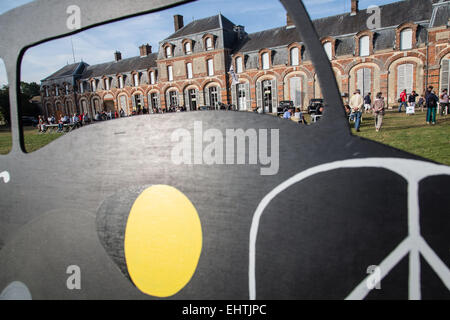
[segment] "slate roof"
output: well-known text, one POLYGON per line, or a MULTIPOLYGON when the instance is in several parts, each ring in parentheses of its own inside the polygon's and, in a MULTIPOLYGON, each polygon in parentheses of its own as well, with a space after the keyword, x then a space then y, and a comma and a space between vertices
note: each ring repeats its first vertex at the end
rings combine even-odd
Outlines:
POLYGON ((232 30, 235 24, 221 14, 213 16, 193 21, 189 23, 165 39, 166 40, 183 37, 186 36, 207 31, 221 28, 226 29, 230 29, 232 30))
MULTIPOLYGON (((438 2, 438 0, 405 0, 381 6, 381 28, 392 27, 396 27, 401 22, 411 21, 416 22, 430 20, 433 11, 432 4, 438 2)), ((320 38, 327 36, 339 36, 353 34, 368 29, 366 23, 371 14, 364 9, 359 11, 354 17, 349 13, 317 19, 313 22, 320 38)), ((235 52, 246 52, 255 51, 260 49, 288 45, 293 42, 302 42, 295 28, 287 28, 281 27, 249 34, 247 38, 236 48, 235 52)))
POLYGON ((65 66, 57 71, 51 75, 42 80, 42 81, 53 79, 65 77, 74 75, 75 72, 80 65, 79 61, 78 63, 70 64, 65 66))
POLYGON ((152 53, 147 56, 143 57, 138 56, 121 60, 117 62, 115 61, 99 64, 89 66, 85 71, 82 76, 84 79, 88 79, 92 77, 99 77, 104 75, 108 75, 129 72, 135 70, 139 70, 146 69, 157 66, 156 61, 157 57, 157 53, 152 53))

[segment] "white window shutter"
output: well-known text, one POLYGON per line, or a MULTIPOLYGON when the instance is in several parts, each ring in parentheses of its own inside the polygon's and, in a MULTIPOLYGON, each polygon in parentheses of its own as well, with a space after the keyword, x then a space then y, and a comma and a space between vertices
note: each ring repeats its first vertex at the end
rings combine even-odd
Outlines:
POLYGON ((237 106, 237 99, 239 84, 235 84, 237 85, 232 85, 231 87, 232 103, 233 105, 237 106))
POLYGON ((257 108, 262 108, 262 82, 260 81, 258 81, 256 86, 257 86, 256 90, 257 102, 257 108))
POLYGON ((189 112, 190 108, 189 92, 189 90, 188 89, 185 90, 184 99, 184 105, 185 107, 189 112))
POLYGON ((450 63, 450 59, 444 59, 442 63, 442 67, 441 86, 441 92, 445 89, 449 90, 450 85, 449 76, 450 63))
POLYGON ((247 111, 250 111, 251 109, 251 103, 250 86, 248 82, 246 83, 245 84, 245 93, 246 97, 247 111))
POLYGON ((157 105, 158 103, 157 108, 159 108, 161 107, 161 99, 159 91, 157 94, 157 105))
POLYGON ((332 43, 330 42, 326 42, 324 45, 324 49, 330 61, 331 59, 332 61, 332 43))
POLYGON ((365 56, 369 56, 370 50, 369 52, 370 46, 370 40, 369 36, 364 36, 359 39, 359 50, 360 56, 364 57, 365 56))
POLYGON ((272 93, 272 112, 275 113, 277 112, 278 102, 278 96, 277 83, 276 79, 275 79, 271 81, 272 93))
POLYGON ((294 66, 298 66, 299 64, 299 49, 296 47, 295 47, 290 50, 291 58, 291 65, 294 66))
POLYGON ((400 34, 400 48, 401 50, 405 50, 412 49, 412 37, 413 33, 412 29, 405 29, 407 30, 403 30, 400 34))
POLYGON ((371 69, 367 68, 364 68, 364 87, 363 92, 364 96, 371 92, 371 69))
POLYGON ((209 88, 206 88, 204 93, 205 95, 205 105, 208 106, 210 105, 210 92, 209 88))

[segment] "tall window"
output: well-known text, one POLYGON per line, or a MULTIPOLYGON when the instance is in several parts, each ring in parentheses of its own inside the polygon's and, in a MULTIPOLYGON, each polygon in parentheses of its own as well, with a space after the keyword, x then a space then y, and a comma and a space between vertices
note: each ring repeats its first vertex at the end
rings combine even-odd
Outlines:
POLYGON ((185 48, 185 53, 187 54, 191 54, 192 52, 192 47, 190 42, 186 42, 184 46, 185 48))
POLYGON ((172 57, 172 50, 170 46, 167 46, 165 50, 166 56, 166 58, 168 58, 172 57))
POLYGON ((209 88, 210 98, 210 105, 215 108, 217 109, 218 107, 218 88, 216 87, 211 87, 209 88))
POLYGON ((290 100, 293 101, 295 107, 301 107, 302 103, 301 86, 301 78, 299 77, 294 77, 290 78, 290 100))
POLYGON ((151 94, 151 104, 152 108, 157 108, 155 109, 159 108, 158 98, 158 94, 155 92, 151 94))
POLYGON ((169 102, 171 107, 174 106, 178 106, 178 101, 177 97, 178 95, 176 91, 170 91, 169 94, 169 102))
POLYGON ((127 99, 125 95, 121 95, 119 99, 121 111, 122 109, 125 113, 126 116, 128 113, 127 103, 127 99))
POLYGON ((269 69, 270 64, 269 61, 269 53, 265 52, 266 53, 263 53, 261 57, 262 59, 262 68, 265 70, 269 69))
POLYGON ((442 61, 441 74, 442 72, 441 79, 441 90, 448 89, 446 90, 450 89, 450 75, 449 77, 450 71, 449 73, 450 65, 450 59, 443 59, 442 61))
POLYGON ((120 77, 119 78, 119 88, 122 89, 124 88, 124 81, 122 76, 120 77))
POLYGON ((156 72, 152 71, 150 73, 150 84, 154 85, 156 83, 155 78, 155 73, 156 72))
POLYGON ((192 63, 187 63, 186 68, 187 66, 187 77, 188 79, 192 79, 193 78, 192 63))
POLYGON ((105 80, 105 86, 106 90, 110 90, 110 80, 111 79, 107 78, 105 80))
POLYGON ((65 94, 68 95, 69 93, 69 87, 67 83, 65 86, 65 94))
POLYGON ((172 66, 168 66, 167 70, 168 72, 168 79, 169 81, 173 81, 173 68, 172 66))
POLYGON ((238 101, 238 110, 243 111, 247 109, 246 89, 246 85, 241 83, 237 85, 238 101))
POLYGON ((407 93, 411 93, 413 89, 413 65, 411 64, 403 64, 397 67, 397 97, 399 97, 401 92, 406 89, 407 93))
POLYGON ((362 68, 357 71, 357 89, 359 89, 360 90, 362 95, 366 97, 367 93, 371 92, 372 81, 371 74, 371 69, 367 68, 362 68))
POLYGON ((213 48, 213 42, 211 37, 208 37, 206 40, 206 50, 212 50, 213 48))
POLYGON ((411 29, 406 29, 400 32, 400 49, 403 50, 407 50, 412 49, 412 40, 413 30, 411 29))
POLYGON ((59 96, 59 87, 57 86, 55 86, 55 95, 58 96, 59 96))
POLYGON ((243 71, 243 64, 242 57, 237 57, 236 60, 236 73, 242 73, 243 71))
POLYGON ((84 82, 80 82, 80 92, 83 93, 84 93, 84 82))
POLYGON ((45 96, 48 97, 49 97, 49 94, 48 87, 45 87, 45 96))
POLYGON ((134 74, 134 84, 135 86, 139 86, 139 75, 138 74, 134 74))
POLYGON ((332 44, 331 42, 328 42, 324 43, 324 49, 330 61, 331 59, 332 61, 332 44))
POLYGON ((207 60, 208 76, 213 76, 214 74, 214 64, 212 59, 208 59, 210 60, 207 60))
POLYGON ((92 90, 93 92, 97 91, 96 82, 94 79, 91 84, 92 86, 92 90))
POLYGON ((291 49, 290 52, 291 65, 294 66, 298 66, 299 64, 299 48, 295 47, 291 49))
POLYGON ((359 38, 359 55, 362 57, 369 56, 370 54, 370 40, 369 36, 364 36, 359 38))

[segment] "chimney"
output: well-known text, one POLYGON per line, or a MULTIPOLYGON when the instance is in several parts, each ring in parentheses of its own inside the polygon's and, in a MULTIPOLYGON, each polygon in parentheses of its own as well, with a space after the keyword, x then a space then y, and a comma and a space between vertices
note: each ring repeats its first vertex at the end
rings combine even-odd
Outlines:
POLYGON ((241 25, 236 25, 238 26, 234 26, 233 29, 237 34, 238 39, 241 40, 243 39, 246 34, 245 29, 245 27, 241 25))
POLYGON ((142 45, 139 47, 140 51, 140 56, 143 57, 147 56, 152 53, 152 48, 148 43, 143 45, 142 45))
POLYGON ((295 25, 288 13, 286 15, 286 26, 287 28, 291 28, 295 27, 295 25))
POLYGON ((174 15, 174 26, 175 32, 184 27, 183 16, 181 15, 174 15))
POLYGON ((114 53, 115 59, 116 63, 117 62, 121 60, 122 60, 121 52, 117 51, 114 53))
POLYGON ((359 0, 351 0, 351 14, 349 15, 354 16, 359 12, 359 0))

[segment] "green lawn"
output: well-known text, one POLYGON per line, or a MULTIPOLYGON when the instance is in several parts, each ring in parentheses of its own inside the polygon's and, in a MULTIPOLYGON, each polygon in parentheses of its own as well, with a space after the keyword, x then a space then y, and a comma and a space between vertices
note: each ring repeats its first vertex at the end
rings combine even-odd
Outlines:
MULTIPOLYGON (((374 127, 374 120, 372 114, 364 114, 361 128, 361 132, 357 133, 352 129, 353 134, 391 146, 450 166, 450 115, 442 117, 438 116, 436 125, 427 125, 425 121, 425 112, 419 112, 414 115, 407 116, 405 113, 387 112, 383 124, 381 131, 377 133, 374 127)), ((57 133, 45 134, 38 134, 37 128, 25 127, 25 143, 27 152, 32 152, 44 146, 62 135, 57 133)), ((0 128, 0 154, 7 154, 11 147, 11 136, 8 130, 0 128)))
MULTIPOLYGON (((25 147, 27 152, 32 152, 38 150, 52 141, 60 137, 63 134, 59 133, 39 134, 36 128, 30 127, 24 127, 25 147)), ((5 128, 0 128, 0 154, 7 154, 10 150, 12 145, 11 138, 11 134, 9 130, 5 128)))
POLYGON ((352 133, 362 137, 382 143, 447 165, 450 165, 450 115, 444 116, 437 116, 437 125, 426 125, 426 111, 420 113, 420 111, 413 115, 406 115, 405 113, 391 112, 387 112, 384 118, 381 131, 377 133, 374 126, 374 117, 370 114, 363 114, 363 122, 359 134, 352 127, 352 133))

